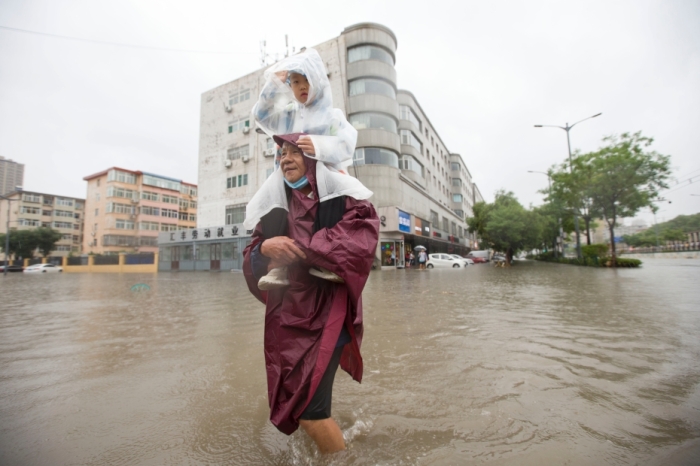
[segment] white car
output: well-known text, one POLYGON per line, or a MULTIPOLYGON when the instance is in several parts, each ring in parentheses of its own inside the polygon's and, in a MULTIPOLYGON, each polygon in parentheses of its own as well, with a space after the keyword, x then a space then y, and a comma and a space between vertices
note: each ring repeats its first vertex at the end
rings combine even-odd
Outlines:
POLYGON ((23 273, 57 273, 63 271, 62 267, 52 264, 48 263, 46 264, 37 264, 29 266, 24 269, 23 273))
POLYGON ((426 264, 426 268, 432 268, 436 267, 443 268, 461 268, 466 267, 464 262, 456 259, 448 254, 436 253, 434 254, 429 254, 428 260, 426 264))
POLYGON ((456 254, 450 254, 450 256, 454 258, 456 260, 464 262, 464 266, 472 265, 474 264, 473 260, 466 258, 463 257, 456 254))

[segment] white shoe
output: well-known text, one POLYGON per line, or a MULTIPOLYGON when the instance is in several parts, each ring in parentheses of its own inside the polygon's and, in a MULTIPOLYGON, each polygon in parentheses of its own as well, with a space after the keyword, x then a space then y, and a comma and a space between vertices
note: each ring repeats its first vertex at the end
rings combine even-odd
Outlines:
POLYGON ((317 268, 313 267, 309 269, 309 274, 335 283, 345 283, 343 279, 338 275, 323 268, 317 268))
POLYGON ((289 286, 289 281, 287 278, 287 267, 277 267, 279 268, 274 268, 268 272, 268 274, 260 278, 258 285, 259 290, 268 290, 289 286))

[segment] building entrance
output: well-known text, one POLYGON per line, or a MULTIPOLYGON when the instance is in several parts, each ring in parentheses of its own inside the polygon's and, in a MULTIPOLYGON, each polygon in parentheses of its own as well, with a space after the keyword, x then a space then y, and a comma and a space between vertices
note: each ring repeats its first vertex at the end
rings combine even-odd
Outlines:
POLYGON ((405 249, 403 240, 392 240, 380 240, 381 256, 381 265, 384 267, 392 266, 398 268, 405 268, 405 249))

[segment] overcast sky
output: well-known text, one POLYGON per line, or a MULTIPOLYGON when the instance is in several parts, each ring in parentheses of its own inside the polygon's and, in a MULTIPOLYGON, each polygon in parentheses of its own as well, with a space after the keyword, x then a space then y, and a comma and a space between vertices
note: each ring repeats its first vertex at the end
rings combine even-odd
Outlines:
MULTIPOLYGON (((0 28, 0 155, 25 164, 24 189, 85 198, 84 176, 115 166, 157 173, 196 184, 201 93, 256 70, 260 65, 259 41, 266 39, 269 54, 283 53, 285 33, 295 47, 312 46, 338 36, 345 27, 360 22, 379 22, 394 31, 398 40, 396 69, 399 88, 413 92, 450 151, 461 154, 486 200, 492 202, 494 192, 501 188, 513 191, 524 205, 543 203, 538 190, 547 187, 546 175, 529 174, 527 170, 544 171, 567 158, 566 132, 555 128, 534 129, 533 124, 565 125, 602 111, 600 117, 581 123, 571 131, 572 149, 597 150, 604 135, 638 131, 655 139, 654 149, 671 156, 676 184, 663 195, 673 203, 660 205, 659 221, 700 211, 700 174, 700 2, 692 0, 662 1, 545 1, 510 2, 442 1, 262 2, 211 1, 107 1, 1 0, 0 26, 103 42, 135 45, 141 48, 65 39, 0 28), (155 50, 146 47, 192 50, 199 52, 155 50)), ((648 211, 639 216, 651 224, 648 211)))

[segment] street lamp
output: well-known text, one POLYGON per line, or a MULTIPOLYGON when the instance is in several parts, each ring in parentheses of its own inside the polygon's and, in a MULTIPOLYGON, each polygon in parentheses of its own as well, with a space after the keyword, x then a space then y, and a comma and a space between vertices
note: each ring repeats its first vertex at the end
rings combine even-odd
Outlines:
MULTIPOLYGON (((553 127, 562 129, 566 131, 567 136, 568 152, 570 164, 569 168, 571 173, 573 169, 572 164, 572 159, 569 133, 572 128, 579 123, 587 120, 593 118, 600 116, 602 112, 578 121, 571 125, 567 122, 565 126, 551 125, 533 125, 537 128, 548 127, 553 127)), ((577 257, 580 259, 582 258, 580 238, 579 225, 578 215, 574 211, 574 220, 576 236, 577 257)))
MULTIPOLYGON (((0 194, 0 198, 7 200, 7 210, 6 229, 5 254, 5 266, 3 272, 3 276, 6 276, 8 272, 9 262, 9 243, 10 231, 9 227, 10 219, 10 203, 13 201, 17 201, 21 198, 15 199, 11 199, 8 197, 1 195, 0 194)), ((14 190, 18 193, 22 192, 22 187, 17 186, 14 190)))
MULTIPOLYGON (((546 172, 536 171, 530 171, 529 169, 528 173, 535 173, 547 175, 549 186, 550 204, 551 202, 551 189, 552 191, 551 182, 551 176, 550 174, 546 172)), ((563 240, 563 233, 561 217, 558 218, 559 232, 559 237, 562 238, 562 242, 563 240)), ((555 249, 555 257, 558 257, 558 243, 555 249)))

